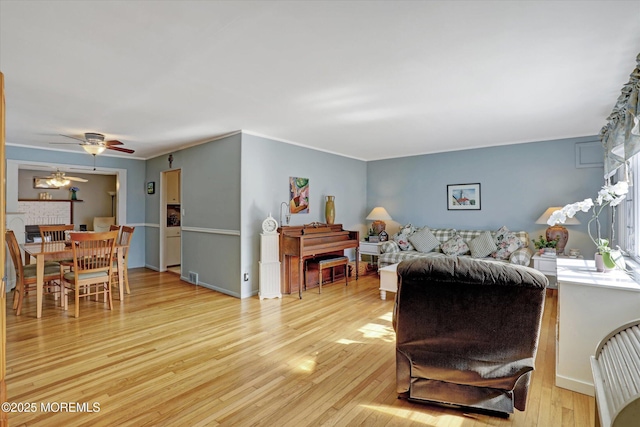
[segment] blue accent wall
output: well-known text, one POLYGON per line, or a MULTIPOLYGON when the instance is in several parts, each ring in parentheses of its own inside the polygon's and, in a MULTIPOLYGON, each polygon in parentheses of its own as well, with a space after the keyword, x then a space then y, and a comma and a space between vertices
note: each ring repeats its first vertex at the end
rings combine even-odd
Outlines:
MULTIPOLYGON (((249 273, 250 281, 243 282, 242 297, 257 294, 259 286, 259 247, 262 222, 270 212, 280 225, 280 204, 289 200, 289 180, 290 176, 309 178, 310 202, 309 213, 291 215, 291 225, 301 225, 313 222, 325 222, 325 199, 327 195, 335 196, 336 213, 335 224, 342 224, 344 229, 358 231, 362 234, 365 230, 364 223, 366 200, 366 162, 338 155, 310 149, 266 138, 242 133, 242 222, 242 271, 249 273)), ((354 259, 356 251, 347 251, 347 255, 354 259)))
MULTIPOLYGON (((374 161, 367 163, 367 210, 377 206, 384 206, 394 220, 390 225, 391 231, 396 232, 401 224, 411 223, 416 226, 428 226, 434 228, 478 229, 495 230, 504 225, 513 231, 526 230, 532 239, 545 232, 547 226, 534 223, 549 206, 561 206, 590 197, 594 198, 604 182, 602 167, 576 168, 576 144, 597 141, 597 137, 588 137, 501 146, 374 161), (446 192, 448 184, 481 183, 481 210, 471 211, 447 210, 446 192)), ((592 257, 596 249, 587 236, 586 226, 590 213, 577 215, 582 224, 568 227, 570 237, 566 248, 578 247, 588 257, 592 257)))

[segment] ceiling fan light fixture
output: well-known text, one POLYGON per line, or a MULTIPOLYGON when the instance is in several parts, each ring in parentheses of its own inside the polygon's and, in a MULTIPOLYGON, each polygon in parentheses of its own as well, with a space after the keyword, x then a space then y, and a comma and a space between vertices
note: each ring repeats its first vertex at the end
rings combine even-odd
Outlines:
POLYGON ((87 145, 82 145, 83 149, 88 153, 94 155, 98 155, 105 151, 106 147, 104 145, 100 145, 86 144, 87 145))
POLYGON ((62 187, 66 186, 70 184, 70 180, 66 179, 61 179, 57 177, 54 177, 47 180, 46 183, 54 187, 62 187))

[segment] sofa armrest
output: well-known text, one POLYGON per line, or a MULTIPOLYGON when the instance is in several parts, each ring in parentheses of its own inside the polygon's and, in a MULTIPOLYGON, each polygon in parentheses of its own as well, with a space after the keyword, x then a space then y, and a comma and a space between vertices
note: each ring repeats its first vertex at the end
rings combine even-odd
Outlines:
POLYGON ((529 248, 525 247, 518 249, 512 253, 509 259, 510 263, 518 265, 529 266, 533 253, 529 248))
POLYGON ((391 240, 384 243, 380 246, 380 253, 393 253, 400 252, 400 247, 395 241, 391 240))

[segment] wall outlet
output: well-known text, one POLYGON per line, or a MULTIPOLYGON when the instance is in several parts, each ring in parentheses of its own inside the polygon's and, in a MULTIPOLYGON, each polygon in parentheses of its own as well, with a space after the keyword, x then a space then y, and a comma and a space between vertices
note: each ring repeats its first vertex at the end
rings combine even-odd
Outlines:
POLYGON ((245 281, 249 281, 249 273, 247 272, 245 272, 243 276, 243 280, 245 281))

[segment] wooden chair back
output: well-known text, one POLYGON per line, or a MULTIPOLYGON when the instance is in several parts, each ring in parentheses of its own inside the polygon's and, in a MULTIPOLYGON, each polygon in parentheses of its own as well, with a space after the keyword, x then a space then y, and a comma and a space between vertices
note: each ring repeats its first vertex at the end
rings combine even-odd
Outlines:
POLYGON ((135 227, 122 226, 121 229, 121 233, 119 243, 119 245, 124 246, 128 248, 129 247, 132 236, 135 229, 135 227))
POLYGON ((13 230, 6 230, 5 234, 5 238, 10 254, 12 260, 15 268, 17 282, 16 287, 21 282, 24 275, 23 268, 22 257, 18 241, 14 234, 13 230))
POLYGON ((77 277, 85 273, 106 272, 110 275, 112 272, 114 248, 118 234, 117 230, 97 233, 71 233, 71 238, 74 262, 74 271, 77 277))
POLYGON ((74 227, 73 223, 68 225, 54 225, 50 226, 44 225, 39 225, 39 229, 41 237, 43 242, 52 241, 64 241, 66 236, 65 235, 65 231, 74 231, 74 227))

